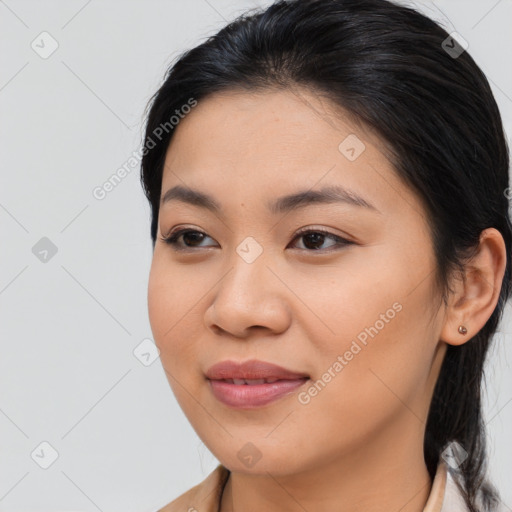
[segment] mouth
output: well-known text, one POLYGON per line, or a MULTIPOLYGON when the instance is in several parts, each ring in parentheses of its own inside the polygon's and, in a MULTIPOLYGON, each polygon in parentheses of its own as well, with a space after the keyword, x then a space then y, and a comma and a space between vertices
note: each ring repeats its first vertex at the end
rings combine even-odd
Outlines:
POLYGON ((306 384, 310 379, 309 375, 302 372, 293 371, 274 364, 255 360, 251 360, 241 363, 230 361, 224 361, 213 366, 205 374, 214 397, 225 405, 235 408, 250 409, 266 405, 290 394, 306 384))
POLYGON ((210 388, 216 399, 229 407, 241 409, 251 409, 264 406, 286 396, 289 396, 303 386, 309 381, 308 377, 297 379, 284 379, 267 382, 261 379, 253 380, 248 382, 244 379, 209 380, 210 388))
POLYGON ((222 382, 226 382, 231 384, 242 385, 250 385, 269 384, 280 381, 285 380, 295 380, 293 379, 281 379, 277 378, 259 379, 238 379, 232 378, 234 379, 216 379, 222 382))
POLYGON ((210 380, 210 389, 217 400, 223 404, 235 409, 253 409, 270 404, 280 399, 291 396, 309 381, 308 377, 300 379, 289 379, 279 380, 270 383, 256 384, 237 384, 229 382, 226 380, 210 380))
POLYGON ((253 359, 248 361, 240 362, 229 360, 222 361, 210 367, 205 373, 207 378, 211 380, 236 380, 240 381, 243 380, 249 384, 259 384, 261 380, 268 383, 279 380, 292 380, 310 377, 306 373, 292 370, 286 368, 272 363, 253 359))

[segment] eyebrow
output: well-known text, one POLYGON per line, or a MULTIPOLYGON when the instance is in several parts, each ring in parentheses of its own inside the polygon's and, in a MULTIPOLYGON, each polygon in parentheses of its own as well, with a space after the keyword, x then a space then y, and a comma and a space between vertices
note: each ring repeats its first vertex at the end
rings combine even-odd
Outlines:
MULTIPOLYGON (((314 204, 323 204, 342 203, 371 210, 377 213, 381 213, 375 206, 355 192, 336 185, 326 186, 318 190, 305 190, 281 197, 275 200, 267 202, 267 207, 271 213, 275 215, 288 212, 314 204)), ((160 206, 174 200, 179 201, 203 208, 216 213, 220 213, 222 209, 220 204, 209 194, 187 187, 178 185, 167 190, 161 199, 160 206)))

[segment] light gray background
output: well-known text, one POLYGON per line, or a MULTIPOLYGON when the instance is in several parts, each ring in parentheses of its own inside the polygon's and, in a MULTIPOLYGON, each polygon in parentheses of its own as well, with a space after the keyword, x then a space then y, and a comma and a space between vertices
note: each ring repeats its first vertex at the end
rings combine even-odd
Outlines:
MULTIPOLYGON (((0 280, 0 511, 103 511, 152 512, 203 479, 218 463, 193 431, 174 398, 158 358, 146 367, 132 351, 151 334, 147 313, 147 280, 152 256, 149 229, 149 209, 139 183, 139 165, 135 165, 123 181, 102 200, 96 200, 91 191, 101 185, 141 147, 144 105, 159 85, 168 66, 180 52, 202 41, 243 10, 270 2, 220 0, 160 1, 92 0, 44 1, 0 0, 0 143, 1 159, 0 222, 2 237, 0 280), (60 46, 45 60, 30 46, 46 30, 60 46), (41 237, 48 237, 59 251, 44 264, 31 251, 41 237), (41 442, 46 441, 58 452, 58 458, 47 470, 40 467, 52 454, 41 442)), ((454 1, 417 4, 420 9, 469 41, 468 50, 489 77, 510 138, 512 131, 512 1, 454 1)), ((486 405, 491 473, 508 506, 512 506, 512 439, 511 319, 509 305, 489 365, 486 405)))

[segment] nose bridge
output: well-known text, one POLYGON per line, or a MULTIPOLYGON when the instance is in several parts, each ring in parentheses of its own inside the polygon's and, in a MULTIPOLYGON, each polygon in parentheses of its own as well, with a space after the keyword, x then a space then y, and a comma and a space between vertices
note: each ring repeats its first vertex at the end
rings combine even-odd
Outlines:
POLYGON ((260 243, 253 236, 248 236, 239 243, 234 252, 228 260, 229 269, 219 283, 219 287, 207 311, 206 320, 210 327, 213 324, 227 331, 240 336, 247 329, 253 326, 266 327, 272 330, 282 329, 288 321, 289 316, 283 295, 279 289, 282 285, 279 281, 267 267, 272 265, 268 258, 269 254, 260 243))
POLYGON ((248 265, 251 265, 259 259, 261 259, 261 257, 265 251, 262 244, 252 236, 247 236, 240 243, 236 248, 235 252, 239 257, 244 262, 248 265))
POLYGON ((259 302, 267 300, 264 295, 265 290, 269 290, 269 279, 272 275, 266 266, 269 264, 267 251, 264 250, 263 244, 259 242, 252 236, 247 236, 236 247, 234 252, 228 260, 231 269, 221 286, 220 292, 231 297, 226 297, 228 300, 236 298, 236 303, 232 303, 231 307, 238 307, 243 309, 245 304, 252 308, 256 307, 259 302), (234 293, 234 297, 230 295, 234 293))

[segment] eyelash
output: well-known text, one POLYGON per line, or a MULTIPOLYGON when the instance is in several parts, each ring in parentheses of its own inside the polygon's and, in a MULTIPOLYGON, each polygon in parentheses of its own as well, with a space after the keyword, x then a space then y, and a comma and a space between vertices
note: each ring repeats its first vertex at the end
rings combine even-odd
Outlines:
MULTIPOLYGON (((336 247, 341 248, 353 244, 352 242, 321 228, 310 229, 312 228, 307 228, 298 232, 292 241, 293 241, 308 234, 317 234, 319 233, 337 242, 336 245, 326 249, 299 249, 308 252, 319 252, 324 253, 336 250, 336 247)), ((171 233, 166 237, 159 237, 163 242, 171 246, 176 251, 193 251, 197 249, 201 249, 203 247, 180 247, 178 244, 178 238, 187 233, 199 233, 203 235, 208 236, 206 233, 198 230, 188 228, 184 228, 171 233)))

